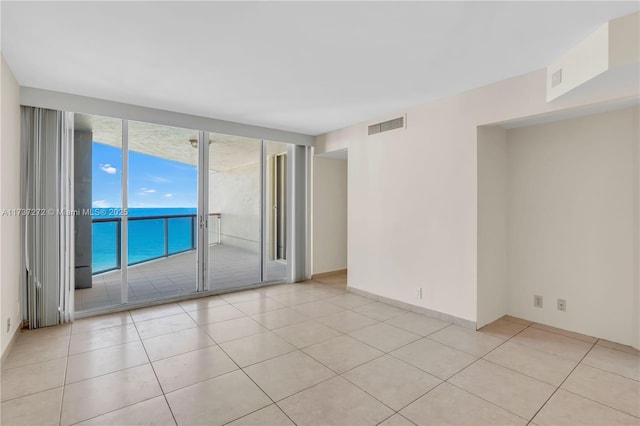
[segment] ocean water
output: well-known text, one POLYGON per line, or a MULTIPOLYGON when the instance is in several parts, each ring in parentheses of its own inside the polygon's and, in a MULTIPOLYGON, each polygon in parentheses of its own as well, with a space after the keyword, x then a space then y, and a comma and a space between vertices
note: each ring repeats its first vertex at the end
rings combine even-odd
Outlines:
MULTIPOLYGON (((164 256, 167 248, 169 254, 175 254, 195 247, 196 234, 195 221, 192 217, 170 217, 178 215, 196 215, 196 208, 130 208, 127 213, 128 219, 128 264, 130 265, 164 256), (166 220, 162 218, 134 220, 131 218, 145 218, 155 216, 170 216, 166 220)), ((118 242, 118 224, 115 220, 108 222, 94 222, 92 226, 92 268, 94 274, 103 271, 115 268, 117 264, 118 242)), ((117 218, 120 213, 119 209, 93 209, 93 219, 104 218, 117 218)))

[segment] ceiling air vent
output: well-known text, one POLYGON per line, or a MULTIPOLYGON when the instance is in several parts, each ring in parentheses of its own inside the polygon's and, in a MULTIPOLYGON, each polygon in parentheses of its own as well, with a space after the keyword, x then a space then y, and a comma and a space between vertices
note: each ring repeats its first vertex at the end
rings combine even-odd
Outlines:
POLYGON ((372 135, 404 127, 404 117, 400 117, 398 118, 379 123, 368 126, 368 135, 372 135))

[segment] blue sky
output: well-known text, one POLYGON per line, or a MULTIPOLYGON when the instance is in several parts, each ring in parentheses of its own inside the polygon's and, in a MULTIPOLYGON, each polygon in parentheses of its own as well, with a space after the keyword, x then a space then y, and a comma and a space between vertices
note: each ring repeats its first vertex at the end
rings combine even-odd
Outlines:
MULTIPOLYGON (((164 159, 131 151, 129 155, 129 207, 197 207, 197 170, 195 166, 164 159)), ((99 143, 93 141, 92 168, 92 198, 93 208, 121 207, 121 180, 122 150, 114 147, 99 143)))

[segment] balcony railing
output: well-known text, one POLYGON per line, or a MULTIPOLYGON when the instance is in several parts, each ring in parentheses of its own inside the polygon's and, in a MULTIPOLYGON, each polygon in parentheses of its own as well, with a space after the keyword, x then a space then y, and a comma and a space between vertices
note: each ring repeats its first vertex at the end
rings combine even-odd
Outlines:
MULTIPOLYGON (((128 217, 128 262, 129 266, 193 250, 196 248, 197 234, 198 227, 196 214, 128 217)), ((121 251, 122 245, 121 236, 122 220, 120 216, 110 218, 97 218, 92 220, 92 230, 94 242, 93 251, 93 275, 119 269, 122 265, 121 251)), ((210 213, 210 217, 217 217, 217 226, 210 226, 210 231, 217 228, 217 237, 212 243, 221 244, 221 236, 220 231, 221 217, 220 213, 210 213)))

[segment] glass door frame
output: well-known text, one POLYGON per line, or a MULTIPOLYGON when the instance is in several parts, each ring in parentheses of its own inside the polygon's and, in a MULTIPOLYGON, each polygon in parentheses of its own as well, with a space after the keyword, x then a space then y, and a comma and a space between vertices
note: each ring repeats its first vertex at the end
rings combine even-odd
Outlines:
POLYGON ((121 252, 120 256, 121 260, 121 304, 128 304, 128 292, 129 288, 128 277, 128 215, 123 213, 128 207, 128 198, 129 154, 129 120, 123 119, 122 122, 122 163, 121 167, 122 173, 121 177, 122 193, 122 207, 123 211, 121 217, 121 226, 120 230, 121 234, 121 247, 120 245, 121 252))
POLYGON ((196 251, 197 249, 197 292, 203 292, 210 291, 209 280, 209 223, 209 210, 208 212, 209 201, 209 132, 203 131, 199 131, 198 136, 198 200, 197 209, 198 225, 196 251))
MULTIPOLYGON (((214 132, 201 131, 199 135, 199 143, 198 204, 198 292, 215 291, 211 287, 211 281, 209 276, 210 262, 208 247, 209 247, 209 185, 209 165, 211 160, 209 146, 210 134, 214 132)), ((266 280, 266 252, 265 248, 266 236, 266 204, 267 180, 266 176, 267 148, 268 141, 259 138, 260 142, 259 175, 259 201, 260 205, 259 232, 259 281, 238 286, 238 290, 257 287, 276 282, 266 280)), ((289 282, 289 265, 287 262, 287 272, 285 280, 289 282)), ((223 292, 234 291, 233 289, 224 289, 223 292)))
MULTIPOLYGON (((298 210, 304 204, 307 174, 305 159, 307 146, 287 143, 287 188, 286 192, 287 202, 286 213, 287 231, 287 262, 285 282, 293 282, 304 278, 305 259, 299 259, 302 247, 299 243, 297 248, 294 240, 305 239, 306 231, 299 226, 306 222, 306 210, 298 210), (294 181, 302 178, 299 183, 294 181)), ((209 167, 209 135, 214 132, 198 130, 197 223, 197 243, 196 247, 197 265, 197 276, 195 293, 203 296, 209 293, 216 294, 210 287, 209 272, 209 167)), ((258 287, 279 282, 279 280, 266 280, 266 213, 267 179, 266 174, 267 148, 268 141, 261 138, 260 172, 260 222, 259 226, 260 244, 259 256, 260 260, 260 281, 238 287, 238 290, 258 287)), ((128 261, 128 215, 122 214, 120 234, 121 242, 121 305, 129 304, 128 261)), ((122 119, 122 169, 121 189, 123 209, 127 209, 129 198, 129 119, 122 119)), ((147 304, 155 304, 163 299, 149 300, 147 304)), ((170 296, 166 300, 175 300, 177 296, 170 296)), ((184 294, 188 298, 194 294, 184 294)))

